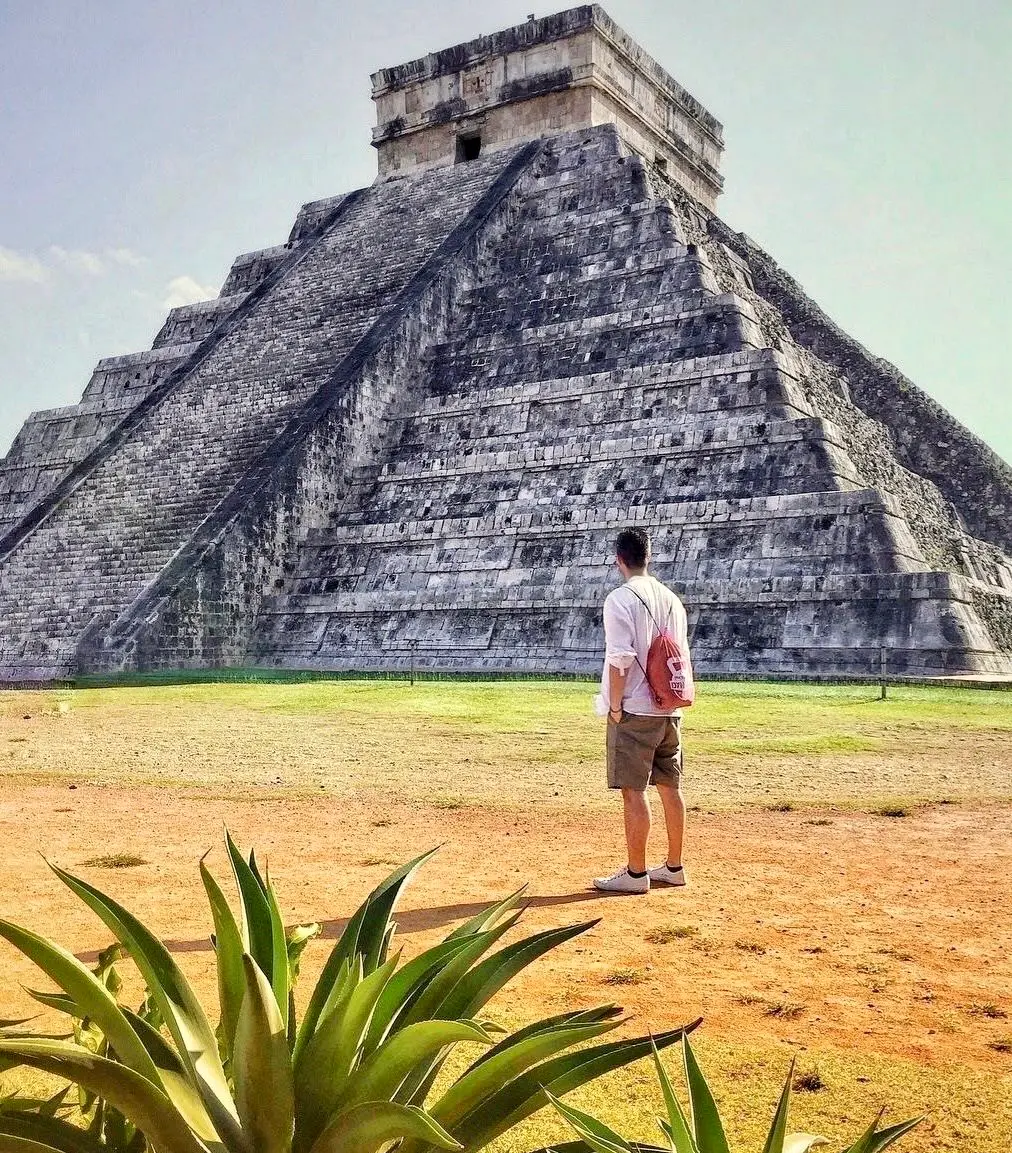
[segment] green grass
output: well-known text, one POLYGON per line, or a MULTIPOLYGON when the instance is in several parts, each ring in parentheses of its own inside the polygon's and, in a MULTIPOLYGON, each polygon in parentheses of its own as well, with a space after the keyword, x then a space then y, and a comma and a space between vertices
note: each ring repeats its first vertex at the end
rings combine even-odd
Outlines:
POLYGON ((113 853, 95 857, 82 862, 83 866, 107 869, 118 869, 138 867, 148 864, 147 860, 135 854, 125 853, 113 853))
MULTIPOLYGON (((154 676, 131 686, 0 693, 0 772, 93 780, 225 786, 238 773, 253 786, 351 793, 371 788, 449 808, 467 805, 609 805, 602 783, 603 729, 591 710, 594 686, 583 681, 423 681, 323 679, 316 674, 280 674, 263 683, 251 683, 236 676, 230 681, 159 684, 154 676)), ((897 688, 882 702, 874 686, 703 682, 697 704, 685 717, 686 783, 692 802, 705 808, 772 807, 784 812, 812 807, 911 810, 928 802, 1010 799, 1012 693, 908 686, 897 688), (974 773, 956 772, 960 763, 974 765, 974 773)))
POLYGON ((677 940, 691 939, 698 935, 698 928, 693 925, 676 925, 672 926, 659 928, 648 933, 644 938, 648 943, 662 945, 671 943, 677 940))

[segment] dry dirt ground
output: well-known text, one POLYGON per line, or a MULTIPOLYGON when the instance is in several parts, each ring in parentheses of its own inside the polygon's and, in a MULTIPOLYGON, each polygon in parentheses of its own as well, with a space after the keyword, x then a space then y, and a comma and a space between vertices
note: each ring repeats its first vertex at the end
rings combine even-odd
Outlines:
MULTIPOLYGON (((826 1088, 797 1095, 793 1125, 843 1140, 887 1102, 891 1117, 929 1111, 928 1122, 904 1143, 907 1150, 1007 1150, 1012 1139, 1012 804, 1012 695, 968 692, 957 724, 953 699, 902 698, 868 719, 863 697, 720 687, 686 726, 698 739, 690 777, 689 889, 629 898, 595 896, 587 879, 621 862, 616 801, 600 789, 599 725, 584 713, 585 686, 432 686, 410 699, 397 687, 325 686, 237 686, 0 696, 9 771, 0 776, 0 913, 86 954, 108 943, 103 929, 47 870, 42 854, 108 889, 168 939, 207 1003, 214 1003, 208 921, 195 864, 225 825, 267 859, 290 921, 323 921, 327 938, 392 866, 437 843, 444 847, 409 889, 397 920, 408 953, 429 944, 489 900, 529 882, 528 930, 601 917, 599 925, 528 970, 495 1005, 502 1020, 511 1024, 577 1006, 618 1000, 633 1016, 629 1029, 656 1030, 704 1016, 697 1044, 739 1148, 759 1147, 791 1054, 802 1072, 818 1072, 826 1088), (144 863, 114 869, 89 862, 112 854, 144 863), (782 751, 749 747, 766 739, 771 714, 782 751)), ((632 1137, 656 1139, 650 1120, 659 1107, 648 1067, 617 1075, 582 1098, 632 1137)), ((28 1007, 20 986, 38 979, 5 948, 0 1019, 28 1007)), ((542 1119, 512 1143, 517 1150, 563 1135, 542 1119)), ((325 941, 311 945, 303 980, 309 982, 327 954, 325 941)))

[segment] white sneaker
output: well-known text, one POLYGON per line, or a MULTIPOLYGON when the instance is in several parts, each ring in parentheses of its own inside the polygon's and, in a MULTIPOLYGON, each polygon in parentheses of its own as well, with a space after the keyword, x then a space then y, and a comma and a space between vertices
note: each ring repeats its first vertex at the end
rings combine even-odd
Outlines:
POLYGON ((677 887, 684 887, 687 883, 685 871, 680 865, 677 869, 672 869, 665 863, 648 871, 648 876, 651 881, 677 887))
POLYGON ((627 867, 609 877, 595 878, 592 883, 596 889, 601 891, 618 893, 637 894, 649 892, 650 886, 650 876, 635 877, 631 876, 627 867))

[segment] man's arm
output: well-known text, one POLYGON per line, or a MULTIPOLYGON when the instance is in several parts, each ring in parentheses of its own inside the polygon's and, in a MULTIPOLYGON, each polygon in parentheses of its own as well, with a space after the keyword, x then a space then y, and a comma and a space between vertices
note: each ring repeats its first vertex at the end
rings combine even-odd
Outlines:
POLYGON ((609 663, 609 716, 617 720, 621 718, 626 673, 624 669, 618 668, 615 664, 609 663))
POLYGON ((609 716, 617 721, 621 716, 627 670, 636 659, 636 654, 633 622, 627 611, 610 596, 605 603, 603 616, 606 646, 606 662, 608 669, 609 716))

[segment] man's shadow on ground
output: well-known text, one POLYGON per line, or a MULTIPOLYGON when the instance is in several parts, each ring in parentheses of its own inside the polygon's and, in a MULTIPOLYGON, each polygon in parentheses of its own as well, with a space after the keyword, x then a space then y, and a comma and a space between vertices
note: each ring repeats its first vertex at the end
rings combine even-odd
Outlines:
MULTIPOLYGON (((420 909, 396 911, 392 919, 397 923, 399 933, 408 934, 444 927, 477 915, 492 906, 494 902, 483 901, 439 906, 420 909)), ((571 893, 529 897, 522 903, 526 908, 545 908, 608 898, 608 894, 589 889, 571 893)), ((171 953, 193 953, 214 951, 209 936, 196 940, 169 939, 162 942, 171 953)), ((348 923, 348 918, 322 921, 321 939, 337 939, 348 923)), ((75 954, 78 960, 87 964, 95 964, 99 955, 98 950, 75 954)))

